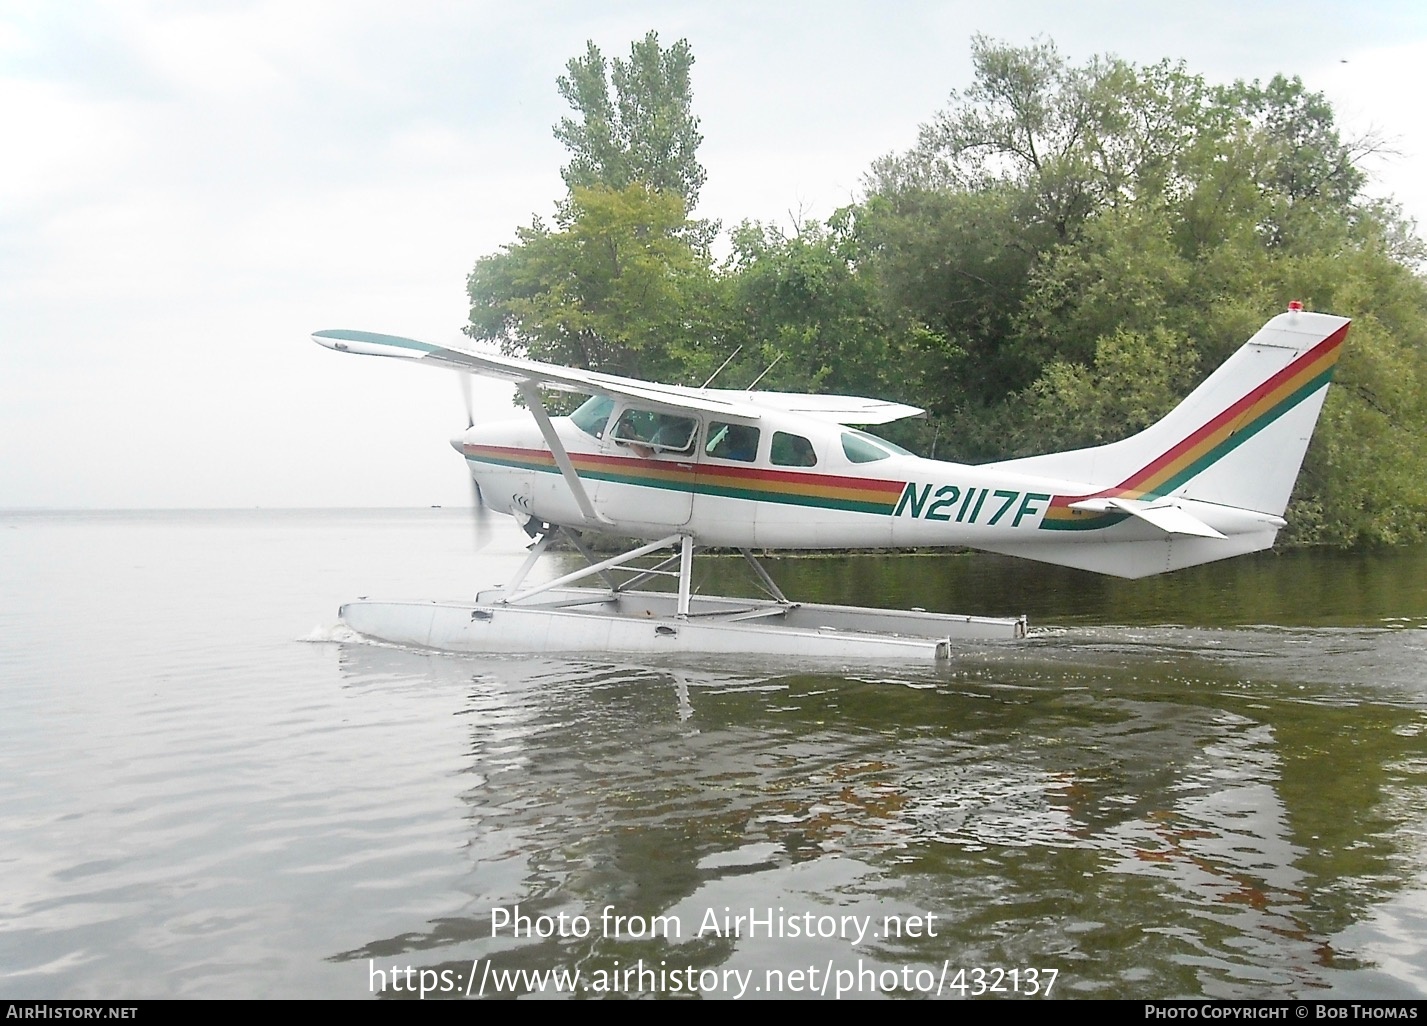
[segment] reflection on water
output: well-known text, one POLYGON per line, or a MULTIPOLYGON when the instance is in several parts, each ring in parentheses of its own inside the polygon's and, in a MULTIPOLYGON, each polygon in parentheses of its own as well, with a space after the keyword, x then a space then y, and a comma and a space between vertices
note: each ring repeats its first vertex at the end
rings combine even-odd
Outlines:
MULTIPOLYGON (((373 967, 409 966, 466 974, 475 958, 502 968, 608 970, 639 963, 744 972, 806 968, 1038 967, 1057 970, 1056 996, 1427 996, 1426 552, 1259 556, 1147 582, 1119 582, 997 558, 936 556, 776 560, 773 574, 798 598, 1031 615, 1039 633, 1027 643, 966 645, 946 667, 833 667, 732 660, 674 663, 453 656, 361 643, 335 627, 335 604, 359 594, 446 598, 501 579, 524 553, 516 536, 474 556, 466 522, 445 512, 0 516, 0 630, 0 832, 0 981, 12 996, 367 996, 373 967), (514 938, 498 921, 518 904, 526 916, 616 915, 666 931, 514 938), (865 934, 752 936, 698 928, 747 913, 873 925, 865 934)), ((733 560, 701 565, 704 591, 724 590, 741 570, 733 560)))
MULTIPOLYGON (((1271 656, 1282 632, 1241 631, 1228 648, 1204 649, 1185 636, 1156 647, 1142 631, 1121 644, 1107 631, 1085 646, 1067 633, 1019 650, 974 654, 949 669, 897 677, 707 673, 686 669, 431 657, 363 645, 343 649, 343 673, 350 680, 434 673, 469 695, 471 867, 464 913, 342 952, 339 961, 431 953, 430 967, 454 971, 478 957, 508 968, 605 967, 652 961, 740 969, 825 963, 1055 965, 1068 996, 1195 995, 1242 997, 1357 991, 1353 981, 1372 972, 1361 947, 1340 949, 1334 937, 1370 916, 1398 887, 1403 839, 1421 827, 1421 811, 1403 807, 1394 792, 1422 793, 1421 704, 1342 705, 1244 676, 1244 663, 1271 656), (709 909, 935 917, 939 936, 908 940, 692 937, 709 909), (517 905, 529 914, 597 916, 607 905, 628 916, 677 918, 686 933, 677 939, 492 938, 492 910, 517 905)), ((1409 994, 1425 985, 1422 934, 1393 972, 1409 994)), ((1326 641, 1315 664, 1327 680, 1344 677, 1326 641)))

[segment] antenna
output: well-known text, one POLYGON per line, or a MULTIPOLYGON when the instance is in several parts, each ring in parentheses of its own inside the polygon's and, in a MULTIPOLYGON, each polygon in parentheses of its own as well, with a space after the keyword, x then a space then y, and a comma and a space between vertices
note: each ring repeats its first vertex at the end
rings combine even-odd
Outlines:
POLYGON ((723 362, 704 383, 700 389, 706 389, 712 382, 728 365, 741 351, 742 345, 740 344, 723 362))
POLYGON ((784 354, 780 353, 768 366, 745 390, 750 392, 754 390, 757 385, 773 368, 783 357, 784 354))

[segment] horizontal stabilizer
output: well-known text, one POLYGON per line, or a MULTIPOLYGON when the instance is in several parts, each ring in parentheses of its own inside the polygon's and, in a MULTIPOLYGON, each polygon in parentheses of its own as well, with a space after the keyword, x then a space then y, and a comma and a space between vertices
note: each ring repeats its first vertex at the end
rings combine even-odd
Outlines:
POLYGON ((1222 539, 1226 536, 1190 513, 1177 503, 1163 501, 1151 503, 1115 498, 1094 498, 1070 503, 1070 508, 1095 512, 1117 511, 1130 514, 1148 523, 1167 534, 1222 539))

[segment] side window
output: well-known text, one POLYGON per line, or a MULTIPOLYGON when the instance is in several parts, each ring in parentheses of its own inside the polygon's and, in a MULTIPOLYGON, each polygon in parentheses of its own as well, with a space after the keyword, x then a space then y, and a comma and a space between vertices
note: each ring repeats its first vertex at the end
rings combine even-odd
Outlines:
POLYGON ((657 450, 680 454, 687 454, 692 451, 697 425, 697 420, 666 414, 656 414, 653 444, 657 450))
POLYGON ((614 407, 614 401, 610 397, 596 395, 589 399, 571 414, 570 420, 581 430, 597 439, 602 438, 607 424, 614 407))
POLYGON ((784 432, 774 432, 770 449, 771 463, 778 466, 807 467, 817 466, 816 453, 810 441, 804 437, 784 432))
POLYGON ((710 421, 705 451, 707 455, 720 459, 753 462, 757 456, 760 438, 759 429, 749 426, 722 422, 710 421))
POLYGON ((626 410, 618 419, 613 430, 613 437, 618 442, 629 446, 641 455, 649 456, 656 452, 686 454, 692 449, 697 423, 694 419, 632 408, 626 410))
POLYGON ((871 441, 869 437, 860 433, 844 432, 841 437, 842 448, 845 455, 850 462, 859 464, 873 462, 888 458, 892 454, 871 441))
POLYGON ((613 438, 618 442, 623 443, 639 442, 646 443, 653 437, 653 412, 634 409, 626 409, 615 423, 612 433, 613 438))

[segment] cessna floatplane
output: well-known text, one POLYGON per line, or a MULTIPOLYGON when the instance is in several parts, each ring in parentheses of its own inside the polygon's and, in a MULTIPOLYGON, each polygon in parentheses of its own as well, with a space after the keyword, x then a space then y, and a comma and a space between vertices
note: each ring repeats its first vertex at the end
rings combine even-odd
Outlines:
POLYGON ((959 639, 1024 638, 1026 620, 799 603, 785 596, 751 550, 966 546, 1133 579, 1269 548, 1275 540, 1350 321, 1304 310, 1296 303, 1268 323, 1163 419, 1132 437, 1111 444, 983 465, 965 465, 922 458, 861 429, 924 413, 915 407, 859 397, 671 386, 352 329, 318 331, 312 339, 337 351, 398 358, 512 382, 524 398, 528 413, 516 421, 471 426, 451 443, 465 459, 484 507, 519 518, 537 542, 512 581, 461 603, 354 602, 341 607, 342 619, 360 634, 398 643, 461 651, 742 653, 851 659, 944 659, 959 639), (751 599, 695 594, 691 583, 694 552, 705 545, 740 550, 769 595, 751 599), (589 567, 527 587, 528 573, 554 539, 564 537, 584 554, 589 567), (588 528, 640 542, 620 556, 598 559, 579 539, 588 528), (542 388, 589 395, 570 416, 550 416, 542 388), (635 590, 659 574, 678 581, 674 591, 635 590), (580 585, 595 576, 604 587, 580 585))

